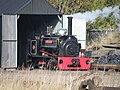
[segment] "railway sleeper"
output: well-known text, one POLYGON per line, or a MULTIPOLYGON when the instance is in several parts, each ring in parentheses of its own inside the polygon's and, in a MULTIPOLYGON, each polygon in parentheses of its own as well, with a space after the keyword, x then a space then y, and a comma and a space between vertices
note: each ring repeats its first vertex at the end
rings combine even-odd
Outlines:
POLYGON ((95 85, 93 78, 92 80, 90 79, 86 81, 82 81, 80 86, 79 86, 78 90, 120 90, 120 87, 111 87, 99 86, 95 85))

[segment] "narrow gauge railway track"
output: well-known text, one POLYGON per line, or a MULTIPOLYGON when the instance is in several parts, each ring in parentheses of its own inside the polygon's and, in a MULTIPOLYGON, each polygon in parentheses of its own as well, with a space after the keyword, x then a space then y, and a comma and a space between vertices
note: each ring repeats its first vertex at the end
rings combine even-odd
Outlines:
POLYGON ((120 65, 114 64, 92 64, 91 69, 103 70, 108 71, 110 70, 115 71, 120 71, 120 65))

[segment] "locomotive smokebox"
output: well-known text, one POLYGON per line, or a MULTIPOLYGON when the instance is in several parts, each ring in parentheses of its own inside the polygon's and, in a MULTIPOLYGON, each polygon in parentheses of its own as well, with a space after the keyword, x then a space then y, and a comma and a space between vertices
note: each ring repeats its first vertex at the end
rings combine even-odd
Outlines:
POLYGON ((72 36, 72 21, 73 17, 68 17, 68 36, 72 36))

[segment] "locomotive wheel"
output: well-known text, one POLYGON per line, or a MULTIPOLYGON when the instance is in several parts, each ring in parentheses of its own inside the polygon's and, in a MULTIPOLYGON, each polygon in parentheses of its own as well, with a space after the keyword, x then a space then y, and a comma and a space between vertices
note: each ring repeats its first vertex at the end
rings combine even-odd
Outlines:
POLYGON ((47 69, 52 70, 57 70, 58 65, 57 64, 57 60, 53 59, 52 59, 48 62, 47 67, 47 69))

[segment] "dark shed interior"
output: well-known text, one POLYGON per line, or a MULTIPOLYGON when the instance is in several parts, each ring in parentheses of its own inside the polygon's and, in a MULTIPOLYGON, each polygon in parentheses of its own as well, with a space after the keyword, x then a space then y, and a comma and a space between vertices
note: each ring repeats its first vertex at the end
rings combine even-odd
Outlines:
POLYGON ((29 51, 29 40, 34 38, 35 35, 39 35, 46 34, 47 28, 47 26, 51 25, 56 26, 57 22, 58 22, 58 18, 57 15, 20 15, 19 19, 18 20, 18 57, 19 55, 18 60, 18 65, 22 66, 20 65, 25 64, 24 60, 25 62, 27 58, 28 57, 26 57, 29 51))

